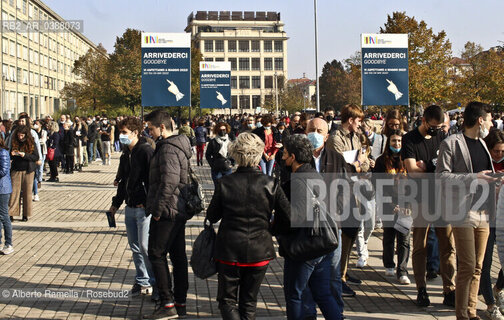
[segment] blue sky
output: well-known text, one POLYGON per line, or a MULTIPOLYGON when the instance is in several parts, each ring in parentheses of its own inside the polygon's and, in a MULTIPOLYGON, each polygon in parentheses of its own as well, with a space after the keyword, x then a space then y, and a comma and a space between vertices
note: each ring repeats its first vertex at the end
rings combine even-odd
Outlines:
MULTIPOLYGON (((313 0, 187 0, 183 1, 163 0, 91 0, 79 1, 57 0, 44 0, 46 4, 65 19, 72 19, 84 20, 84 35, 96 43, 102 43, 109 52, 113 51, 113 47, 116 37, 121 35, 127 27, 154 32, 183 32, 189 14, 198 10, 229 11, 280 11, 288 37, 288 66, 289 78, 299 78, 305 72, 309 77, 315 78, 313 0)), ((504 28, 502 24, 503 0, 419 0, 318 0, 319 51, 319 69, 321 70, 325 62, 335 59, 341 60, 347 58, 360 48, 359 37, 361 33, 378 32, 380 27, 386 22, 387 15, 395 11, 405 11, 408 15, 424 21, 436 32, 445 30, 452 44, 453 55, 459 56, 466 41, 473 41, 482 45, 485 49, 501 44, 499 40, 504 41, 504 28)))

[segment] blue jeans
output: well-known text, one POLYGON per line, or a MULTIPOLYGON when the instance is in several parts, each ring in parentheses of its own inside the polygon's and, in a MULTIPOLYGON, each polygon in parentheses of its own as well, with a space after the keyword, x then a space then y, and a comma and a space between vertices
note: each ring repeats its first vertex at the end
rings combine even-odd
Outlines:
MULTIPOLYGON (((490 227, 490 231, 483 263, 482 268, 480 282, 480 291, 484 298, 486 304, 491 305, 495 304, 495 300, 492 289, 492 282, 490 273, 492 264, 494 247, 496 240, 496 231, 495 227, 490 227)), ((504 286, 504 275, 502 269, 499 271, 498 278, 496 284, 497 288, 501 290, 504 286)))
POLYGON ((263 173, 269 176, 271 176, 273 171, 275 161, 274 159, 267 161, 265 160, 264 155, 261 159, 259 164, 263 173))
POLYGON ((232 174, 232 169, 227 170, 229 171, 217 171, 211 170, 211 175, 214 185, 215 186, 218 179, 222 178, 224 176, 232 174))
POLYGON ((87 142, 88 161, 90 164, 93 161, 94 157, 94 142, 90 141, 87 142))
MULTIPOLYGON (((330 266, 332 271, 330 280, 331 288, 332 293, 339 307, 341 314, 343 314, 344 310, 344 302, 342 296, 341 264, 340 262, 342 250, 341 245, 341 230, 338 230, 338 241, 339 245, 337 249, 335 250, 331 260, 330 266)), ((306 316, 316 316, 316 307, 315 302, 312 296, 311 290, 307 287, 303 295, 303 303, 306 316)))
POLYGON ((148 256, 148 248, 149 228, 151 216, 145 217, 145 208, 133 208, 126 205, 125 212, 125 220, 128 242, 133 255, 133 259, 136 270, 135 280, 138 285, 145 286, 153 285, 155 283, 151 265, 148 256))
POLYGON ((303 293, 306 288, 310 288, 313 295, 313 297, 326 319, 333 319, 337 320, 342 318, 341 310, 336 300, 331 291, 331 287, 330 283, 332 270, 331 264, 334 254, 334 252, 315 259, 303 262, 294 261, 286 257, 284 264, 284 289, 288 319, 305 319, 304 310, 303 293))
POLYGON ((10 194, 0 194, 0 244, 1 242, 2 230, 4 230, 5 234, 5 245, 12 245, 12 227, 10 219, 8 210, 8 206, 10 198, 10 194))
POLYGON ((428 271, 432 271, 439 272, 440 270, 440 264, 439 249, 438 240, 435 232, 435 228, 431 226, 429 229, 428 233, 427 244, 427 266, 426 270, 428 271))

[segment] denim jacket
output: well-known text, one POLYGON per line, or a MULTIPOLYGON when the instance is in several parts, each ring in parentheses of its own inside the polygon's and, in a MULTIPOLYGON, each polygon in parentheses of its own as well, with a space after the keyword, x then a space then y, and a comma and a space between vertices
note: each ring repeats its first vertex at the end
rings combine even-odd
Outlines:
POLYGON ((12 186, 10 174, 10 158, 8 150, 1 148, 0 149, 0 194, 11 194, 12 192, 12 186))

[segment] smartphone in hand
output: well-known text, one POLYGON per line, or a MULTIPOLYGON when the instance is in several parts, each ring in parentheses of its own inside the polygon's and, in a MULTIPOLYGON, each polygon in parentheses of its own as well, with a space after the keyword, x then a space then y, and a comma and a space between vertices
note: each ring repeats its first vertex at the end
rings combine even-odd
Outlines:
POLYGON ((108 222, 110 228, 115 228, 116 226, 115 216, 111 211, 107 211, 106 213, 108 222))

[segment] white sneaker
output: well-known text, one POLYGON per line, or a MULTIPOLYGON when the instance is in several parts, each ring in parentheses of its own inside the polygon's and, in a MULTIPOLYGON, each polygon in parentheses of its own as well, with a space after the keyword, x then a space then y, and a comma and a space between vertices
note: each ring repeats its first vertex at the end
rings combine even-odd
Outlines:
POLYGON ((411 283, 409 278, 407 277, 409 276, 404 275, 400 277, 399 280, 400 284, 407 285, 409 285, 411 283))
POLYGON ((494 308, 489 310, 485 310, 485 315, 486 315, 488 319, 495 320, 504 320, 504 317, 501 312, 500 312, 498 307, 494 307, 494 308))
POLYGON ((393 268, 386 268, 385 272, 385 276, 394 276, 395 274, 395 269, 393 268))
POLYGON ((367 258, 363 256, 362 256, 360 257, 359 258, 356 264, 357 269, 358 268, 362 268, 366 266, 367 264, 367 258))
POLYGON ((3 249, 2 250, 2 254, 6 255, 10 254, 14 252, 13 246, 11 245, 5 245, 3 249))
POLYGON ((496 301, 496 304, 502 314, 504 311, 504 290, 497 290, 497 289, 494 285, 493 291, 494 297, 496 301))
POLYGON ((38 193, 37 195, 34 195, 33 200, 35 202, 41 201, 40 200, 38 193))

